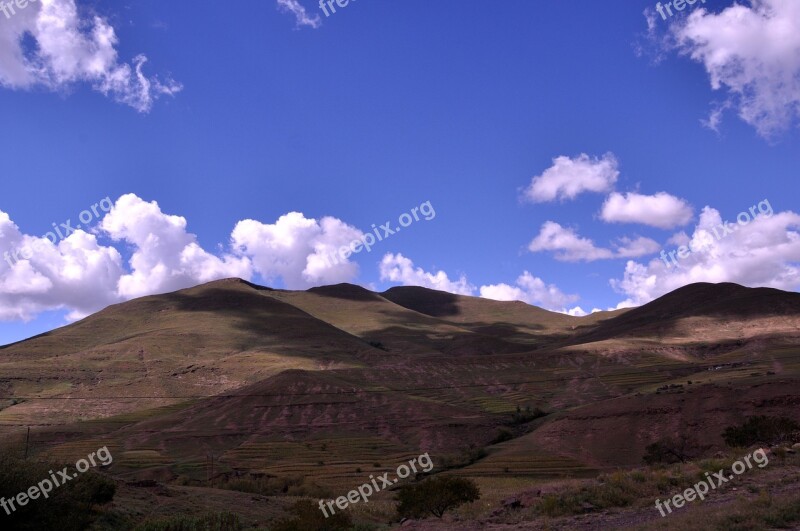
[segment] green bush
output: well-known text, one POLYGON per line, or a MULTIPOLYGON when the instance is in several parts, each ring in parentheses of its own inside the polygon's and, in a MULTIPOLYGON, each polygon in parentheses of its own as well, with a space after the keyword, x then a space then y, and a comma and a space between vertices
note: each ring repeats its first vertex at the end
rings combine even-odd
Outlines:
POLYGON ((480 492, 475 482, 469 479, 447 476, 443 477, 434 477, 416 485, 410 485, 401 488, 398 495, 399 502, 398 513, 400 517, 409 518, 425 518, 431 514, 439 518, 447 511, 466 503, 480 499, 480 492))
MULTIPOLYGON (((17 509, 8 514, 0 508, 0 520, 4 529, 27 530, 56 529, 69 531, 86 529, 96 517, 95 513, 91 510, 94 505, 104 504, 112 501, 116 490, 114 481, 96 472, 88 471, 60 486, 54 486, 46 499, 41 493, 37 499, 28 501, 23 507, 16 500, 13 506, 17 509)), ((49 480, 52 484, 50 471, 61 470, 64 465, 18 459, 3 451, 0 455, 0 496, 9 500, 37 485, 44 480, 49 480)))
POLYGON ((746 447, 758 444, 772 445, 790 442, 797 437, 800 430, 800 425, 791 419, 784 417, 756 416, 748 418, 742 425, 727 427, 723 433, 723 438, 728 446, 735 447, 746 447))

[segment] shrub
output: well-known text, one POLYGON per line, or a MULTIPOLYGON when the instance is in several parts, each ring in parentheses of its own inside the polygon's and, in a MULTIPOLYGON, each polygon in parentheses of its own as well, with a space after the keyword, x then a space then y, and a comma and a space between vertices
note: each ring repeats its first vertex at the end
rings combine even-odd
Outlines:
MULTIPOLYGON (((89 526, 96 516, 90 509, 94 505, 107 503, 112 500, 116 489, 114 481, 93 471, 81 474, 65 484, 53 488, 46 499, 40 495, 38 499, 28 501, 26 505, 14 504, 15 510, 8 514, 2 514, 3 528, 21 530, 55 529, 64 530, 82 530, 89 526)), ((64 465, 52 463, 28 461, 15 458, 5 453, 0 453, 0 496, 8 500, 51 477, 50 470, 60 470, 64 465)))
POLYGON ((488 455, 487 451, 483 448, 478 447, 472 444, 466 448, 462 448, 458 454, 448 454, 440 456, 438 461, 440 469, 451 469, 464 467, 472 464, 482 459, 488 455))
POLYGON ((539 408, 532 409, 527 405, 524 411, 517 405, 516 412, 512 414, 512 424, 517 425, 527 423, 547 415, 547 413, 539 408))
POLYGON ((451 477, 435 477, 418 484, 406 486, 401 488, 398 495, 399 504, 398 513, 400 517, 409 518, 423 518, 431 514, 439 518, 447 511, 469 502, 480 499, 480 492, 474 481, 465 478, 451 477))
POLYGON ((685 438, 678 441, 671 439, 663 439, 647 446, 643 458, 644 462, 649 465, 658 464, 667 464, 684 463, 692 459, 689 448, 690 444, 685 438))
POLYGON ((759 444, 773 445, 792 441, 800 430, 800 425, 791 419, 784 417, 755 416, 748 418, 742 425, 727 427, 723 433, 723 438, 728 446, 735 447, 746 447, 759 444))
POLYGON ((640 500, 662 496, 691 485, 695 480, 676 471, 644 469, 627 472, 616 472, 599 476, 596 481, 581 485, 543 496, 535 506, 535 511, 540 514, 552 517, 584 513, 634 505, 640 500))
POLYGON ((513 439, 513 434, 510 430, 506 429, 500 429, 497 435, 491 444, 497 444, 513 439))

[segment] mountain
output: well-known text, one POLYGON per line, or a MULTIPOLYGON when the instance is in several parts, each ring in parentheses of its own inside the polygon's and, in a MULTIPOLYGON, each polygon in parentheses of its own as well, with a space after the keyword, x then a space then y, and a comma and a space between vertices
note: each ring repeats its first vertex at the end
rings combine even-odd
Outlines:
POLYGON ((683 343, 728 344, 740 345, 745 341, 752 342, 756 340, 800 335, 800 294, 768 288, 748 288, 732 283, 711 284, 707 283, 698 283, 682 287, 651 302, 604 321, 598 326, 577 335, 572 341, 580 344, 612 339, 637 338, 675 344, 683 343))
POLYGON ((497 487, 510 478, 586 477, 617 466, 635 466, 647 445, 668 436, 686 436, 699 451, 714 452, 724 447, 720 431, 745 416, 759 412, 800 418, 796 389, 800 380, 800 295, 772 289, 753 289, 731 284, 693 284, 679 289, 641 307, 575 318, 517 302, 500 302, 414 287, 397 287, 379 294, 349 283, 297 291, 269 289, 238 279, 227 279, 172 293, 141 298, 110 307, 69 326, 0 349, 0 430, 8 444, 23 444, 30 425, 32 453, 72 461, 101 446, 108 446, 115 458, 111 471, 120 477, 205 486, 212 476, 225 483, 237 477, 266 477, 295 484, 303 492, 361 483, 370 471, 387 470, 427 450, 436 464, 497 487), (214 456, 213 474, 206 463, 214 456))

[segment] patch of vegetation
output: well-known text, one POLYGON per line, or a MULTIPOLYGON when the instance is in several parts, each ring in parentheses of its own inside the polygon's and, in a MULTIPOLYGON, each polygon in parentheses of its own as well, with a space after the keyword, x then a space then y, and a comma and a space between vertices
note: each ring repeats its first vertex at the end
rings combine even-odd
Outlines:
POLYGON ((330 490, 320 486, 311 479, 301 476, 290 476, 286 477, 272 477, 254 478, 250 477, 236 478, 230 478, 216 481, 213 486, 216 488, 269 496, 285 495, 290 496, 306 496, 314 498, 322 498, 332 496, 330 490))
POLYGON ((513 439, 514 437, 513 433, 507 429, 500 429, 497 435, 490 444, 498 444, 513 439))
POLYGON ((723 438, 728 446, 735 447, 746 447, 758 444, 773 445, 792 442, 800 436, 800 424, 786 417, 762 416, 749 417, 742 425, 727 427, 723 433, 723 438))
POLYGON ((346 512, 341 511, 337 508, 335 513, 326 518, 317 504, 307 500, 303 500, 295 503, 289 510, 292 516, 281 520, 269 527, 270 531, 331 531, 350 530, 353 526, 350 515, 346 512))
POLYGON ((781 497, 774 497, 762 491, 761 495, 753 501, 746 501, 742 500, 734 506, 719 514, 711 514, 704 518, 702 525, 694 521, 696 517, 691 518, 687 517, 676 522, 676 528, 683 528, 691 530, 732 531, 754 531, 766 529, 796 529, 800 520, 800 498, 797 494, 781 497))
POLYGON ((518 405, 515 412, 512 415, 512 425, 524 424, 547 415, 548 413, 538 407, 533 409, 528 404, 523 411, 518 405))
POLYGON ((664 464, 685 463, 697 457, 698 453, 693 443, 686 436, 678 439, 674 438, 668 438, 662 439, 647 446, 643 458, 644 462, 649 465, 658 464, 664 464))
POLYGON ((218 513, 216 514, 209 514, 197 517, 178 516, 145 522, 134 528, 134 531, 239 531, 244 529, 237 515, 230 513, 218 513))
POLYGON ((449 469, 460 468, 471 465, 487 456, 488 454, 484 448, 480 448, 472 444, 467 448, 463 449, 460 453, 456 454, 446 455, 441 456, 438 461, 440 468, 445 470, 449 469))
POLYGON ((631 506, 639 500, 646 500, 676 491, 692 484, 694 478, 684 475, 678 471, 672 472, 665 470, 637 470, 629 472, 617 472, 599 477, 597 483, 587 485, 544 496, 535 508, 536 513, 553 517, 599 511, 610 508, 631 506))
POLYGON ((398 510, 399 516, 403 518, 423 518, 433 515, 440 519, 445 512, 470 502, 480 499, 480 492, 476 483, 470 479, 444 476, 432 478, 415 485, 404 486, 400 490, 398 496, 399 503, 398 510))
MULTIPOLYGON (((97 505, 103 505, 112 501, 116 491, 115 482, 105 476, 89 470, 61 486, 54 486, 46 499, 40 494, 37 499, 29 499, 24 506, 15 501, 13 506, 17 509, 6 515, 4 509, 0 518, 4 529, 26 530, 55 529, 71 531, 85 529, 96 519, 96 513, 91 509, 97 505)), ((51 477, 50 470, 61 470, 64 464, 28 461, 13 457, 7 452, 1 452, 0 457, 0 495, 7 500, 14 498, 20 493, 27 493, 31 487, 36 486, 41 482, 51 477)))

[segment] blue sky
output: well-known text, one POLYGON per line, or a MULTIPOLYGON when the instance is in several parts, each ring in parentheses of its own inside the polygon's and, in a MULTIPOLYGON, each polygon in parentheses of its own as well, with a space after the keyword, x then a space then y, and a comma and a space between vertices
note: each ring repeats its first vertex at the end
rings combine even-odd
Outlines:
POLYGON ((463 293, 513 299, 575 314, 644 302, 692 281, 728 281, 796 290, 800 286, 797 202, 800 155, 800 10, 789 0, 767 0, 739 5, 708 0, 663 21, 651 1, 504 2, 501 8, 487 2, 358 0, 328 17, 310 0, 271 0, 216 3, 55 0, 33 3, 7 18, 0 11, 0 112, 6 133, 0 149, 2 253, 33 244, 57 225, 108 197, 114 205, 69 238, 43 242, 32 256, 0 263, 0 344, 25 338, 133 296, 162 292, 233 274, 272 286, 299 288, 345 280, 381 290, 397 284, 416 284, 463 293), (333 250, 428 201, 436 212, 329 270, 317 263, 324 250, 333 250), (709 241, 712 227, 767 199, 758 216, 729 237, 709 241), (699 251, 669 267, 658 253, 689 245, 699 251), (67 30, 43 29, 35 24, 44 11, 65 21, 67 30), (787 36, 774 30, 787 22, 796 29, 787 36), (70 23, 83 45, 68 40, 70 23))

